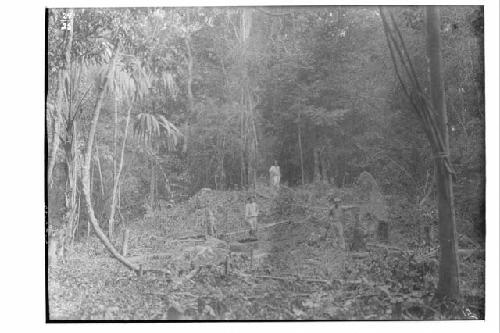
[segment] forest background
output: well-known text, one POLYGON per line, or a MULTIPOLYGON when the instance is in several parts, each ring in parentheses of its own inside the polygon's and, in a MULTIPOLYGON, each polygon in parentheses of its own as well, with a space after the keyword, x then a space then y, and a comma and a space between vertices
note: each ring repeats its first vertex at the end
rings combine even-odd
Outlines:
MULTIPOLYGON (((34 180, 34 181, 30 183, 30 176, 28 171, 23 177, 24 177, 23 181, 27 181, 26 185, 27 184, 35 184, 40 182, 40 180, 34 180)), ((377 173, 377 176, 382 175, 382 179, 383 179, 384 171, 386 174, 390 174, 391 170, 385 170, 381 168, 373 173, 377 173)), ((408 179, 404 180, 403 179, 405 178, 404 173, 401 169, 396 173, 400 178, 401 176, 401 183, 404 183, 409 181, 408 179)), ((24 189, 23 191, 23 195, 22 196, 26 198, 29 198, 29 192, 27 196, 26 193, 26 188, 30 186, 20 186, 19 185, 19 183, 16 187, 16 188, 19 186, 19 190, 24 189)), ((415 193, 406 193, 406 195, 410 198, 415 199, 417 194, 416 195, 416 190, 415 193)), ((357 143, 353 138, 347 138, 353 142, 349 141, 351 145, 355 143, 357 144, 357 143)), ((375 161, 372 160, 368 161, 364 161, 359 164, 359 165, 363 165, 363 163, 372 163, 375 161)), ((295 174, 296 179, 296 175, 297 171, 286 171, 293 175, 295 174)), ((396 136, 398 139, 403 140, 405 139, 404 136, 396 136)), ((398 189, 390 188, 391 191, 401 191, 401 189, 398 189)), ((419 178, 422 184, 423 177, 422 179, 422 174, 421 173, 419 178)), ((356 157, 355 155, 352 160, 357 162, 356 157)), ((422 164, 424 165, 429 161, 422 161, 422 164)), ((28 63, 25 68, 27 69, 30 68, 28 63)), ((18 194, 21 198, 21 193, 17 192, 13 192, 16 193, 20 193, 18 194)), ((370 141, 371 144, 372 143, 371 141, 364 138, 365 141, 370 141)), ((373 147, 369 147, 365 149, 373 149, 373 147)), ((294 177, 290 176, 289 175, 289 179, 290 179, 294 178, 294 177)), ((24 151, 28 152, 31 150, 27 149, 24 151)), ((394 166, 394 170, 391 171, 393 171, 397 169, 398 168, 394 166)), ((495 144, 499 140, 494 140, 495 144)), ((17 151, 21 148, 17 147, 16 150, 17 151)), ((35 70, 32 72, 40 72, 36 70, 35 70)), ((29 163, 21 163, 24 164, 29 165, 29 163)), ((473 124, 473 123, 468 125, 470 126, 474 125, 473 124)), ((21 140, 21 144, 25 142, 21 140)), ((310 169, 314 169, 310 166, 309 167, 310 169)), ((473 80, 472 82, 468 82, 472 84, 473 84, 473 80)), ((472 128, 473 131, 473 127, 467 129, 471 130, 470 129, 472 128)), ((32 154, 26 153, 30 156, 32 154)), ((295 161, 295 164, 297 164, 297 161, 295 161)), ((491 162, 495 164, 495 161, 491 162)), ((371 164, 376 166, 376 162, 375 164, 371 164)), ((313 171, 309 171, 310 173, 312 172, 313 174, 313 171)), ((470 103, 471 105, 475 103, 470 103)), ((373 169, 377 170, 377 168, 373 169)), ((408 159, 410 160, 409 156, 408 159)), ((418 172, 414 173, 417 174, 418 172)), ((390 72, 390 71, 391 70, 387 71, 390 72)), ((314 161, 314 159, 311 160, 314 161)), ((491 166, 494 167, 494 165, 491 166)), ((200 182, 203 183, 203 181, 200 182)), ((21 100, 23 99, 18 99, 21 100)), ((318 111, 317 109, 316 112, 318 111)), ((414 128, 416 127, 411 127, 414 128)), ((470 149, 473 150, 475 149, 470 149)), ((386 153, 388 152, 383 152, 386 153)))

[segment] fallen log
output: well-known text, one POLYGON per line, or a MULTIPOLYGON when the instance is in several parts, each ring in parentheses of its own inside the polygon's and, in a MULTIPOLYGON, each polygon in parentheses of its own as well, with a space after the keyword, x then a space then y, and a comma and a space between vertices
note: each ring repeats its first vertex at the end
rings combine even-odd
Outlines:
MULTIPOLYGON (((280 224, 292 222, 289 220, 284 220, 277 222, 263 225, 259 225, 258 227, 258 231, 259 231, 273 227, 280 224)), ((243 230, 239 230, 232 232, 226 233, 225 236, 230 236, 248 232, 248 229, 241 229, 243 230)))
POLYGON ((256 193, 257 195, 266 199, 272 199, 272 197, 271 197, 259 192, 260 191, 256 191, 256 193))
MULTIPOLYGON (((305 223, 308 219, 309 218, 305 218, 297 221, 294 221, 289 219, 267 224, 259 225, 258 228, 258 232, 267 229, 283 224, 288 223, 294 224, 305 223)), ((223 235, 225 236, 232 236, 243 233, 247 233, 249 229, 242 229, 244 230, 239 230, 232 232, 230 232, 223 235)))
MULTIPOLYGON (((381 248, 398 252, 404 252, 411 253, 416 251, 409 249, 403 249, 395 246, 391 246, 382 244, 371 243, 367 243, 366 246, 368 247, 377 248, 381 248)), ((484 253, 485 250, 482 248, 475 248, 473 249, 458 249, 457 252, 458 255, 470 255, 477 252, 484 253)))
POLYGON ((322 283, 329 284, 330 282, 331 281, 320 279, 303 278, 297 277, 291 277, 273 276, 269 276, 257 275, 259 276, 254 276, 254 278, 259 279, 269 279, 287 281, 296 281, 305 282, 322 283))
POLYGON ((171 271, 164 269, 142 269, 142 276, 144 276, 150 274, 157 274, 164 277, 165 278, 172 276, 172 275, 171 271))
MULTIPOLYGON (((273 295, 272 298, 276 299, 277 298, 292 298, 299 297, 307 298, 311 296, 311 294, 309 293, 296 293, 298 294, 280 295, 273 295)), ((271 296, 268 294, 263 294, 265 295, 261 295, 247 296, 246 299, 249 300, 257 300, 267 298, 268 298, 271 296)))
POLYGON ((172 256, 172 253, 170 252, 162 252, 160 253, 154 253, 129 257, 128 260, 133 262, 136 261, 148 259, 158 259, 161 257, 165 257, 172 256))
POLYGON ((174 290, 176 289, 188 281, 195 276, 195 275, 199 273, 202 267, 203 266, 199 266, 199 267, 194 269, 189 273, 183 276, 179 279, 175 280, 169 287, 170 290, 174 290))
POLYGON ((351 255, 354 259, 362 259, 367 257, 371 254, 368 252, 352 252, 351 255))
POLYGON ((458 249, 457 253, 459 254, 457 255, 462 255, 469 256, 475 253, 483 253, 486 251, 482 248, 477 248, 475 249, 458 249))
POLYGON ((411 252, 411 250, 407 250, 399 248, 399 247, 382 244, 372 243, 366 243, 366 246, 369 247, 381 248, 389 250, 391 250, 399 252, 411 252))
POLYGON ((192 234, 188 235, 184 235, 177 238, 175 239, 178 240, 195 239, 201 239, 205 237, 205 235, 203 234, 192 234))

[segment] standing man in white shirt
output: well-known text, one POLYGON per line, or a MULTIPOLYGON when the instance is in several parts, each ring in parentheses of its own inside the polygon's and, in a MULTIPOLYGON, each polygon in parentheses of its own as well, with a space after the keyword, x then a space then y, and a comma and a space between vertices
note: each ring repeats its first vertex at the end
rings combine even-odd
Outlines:
POLYGON ((249 198, 248 196, 247 202, 245 208, 245 220, 248 225, 250 229, 250 236, 256 236, 258 219, 259 212, 257 204, 254 197, 250 196, 249 198))
POLYGON ((280 172, 280 168, 278 165, 277 161, 275 160, 269 171, 270 175, 270 183, 273 188, 278 189, 280 185, 280 176, 281 176, 280 172))

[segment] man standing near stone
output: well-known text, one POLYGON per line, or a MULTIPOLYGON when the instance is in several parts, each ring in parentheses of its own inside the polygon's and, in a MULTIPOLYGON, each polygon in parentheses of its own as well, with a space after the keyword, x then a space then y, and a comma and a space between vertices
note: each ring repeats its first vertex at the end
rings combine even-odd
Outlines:
POLYGON ((216 220, 212 210, 209 208, 206 209, 205 224, 205 236, 215 237, 216 233, 216 220))
POLYGON ((334 198, 332 195, 329 199, 331 205, 332 205, 329 211, 329 224, 327 232, 327 236, 328 238, 330 229, 333 227, 336 233, 336 236, 338 240, 339 247, 346 251, 346 245, 344 235, 344 230, 341 219, 342 214, 344 208, 340 206, 341 200, 340 198, 334 198))
POLYGON ((269 171, 270 175, 270 183, 273 188, 278 189, 280 185, 280 176, 281 176, 280 172, 280 168, 278 165, 277 161, 275 160, 269 171))

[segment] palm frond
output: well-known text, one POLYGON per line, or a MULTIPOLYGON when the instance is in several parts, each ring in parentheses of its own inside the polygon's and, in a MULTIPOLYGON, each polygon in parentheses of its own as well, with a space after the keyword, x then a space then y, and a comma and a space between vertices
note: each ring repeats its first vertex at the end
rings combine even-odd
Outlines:
POLYGON ((177 145, 178 145, 179 139, 182 135, 181 131, 172 123, 166 119, 166 117, 162 115, 157 115, 149 113, 140 113, 137 117, 134 123, 134 134, 145 146, 151 146, 154 144, 160 144, 158 145, 166 144, 169 150, 174 150, 177 145))
POLYGON ((174 100, 178 97, 177 96, 179 89, 175 81, 172 73, 170 72, 163 72, 161 78, 161 80, 165 87, 172 96, 174 100))

